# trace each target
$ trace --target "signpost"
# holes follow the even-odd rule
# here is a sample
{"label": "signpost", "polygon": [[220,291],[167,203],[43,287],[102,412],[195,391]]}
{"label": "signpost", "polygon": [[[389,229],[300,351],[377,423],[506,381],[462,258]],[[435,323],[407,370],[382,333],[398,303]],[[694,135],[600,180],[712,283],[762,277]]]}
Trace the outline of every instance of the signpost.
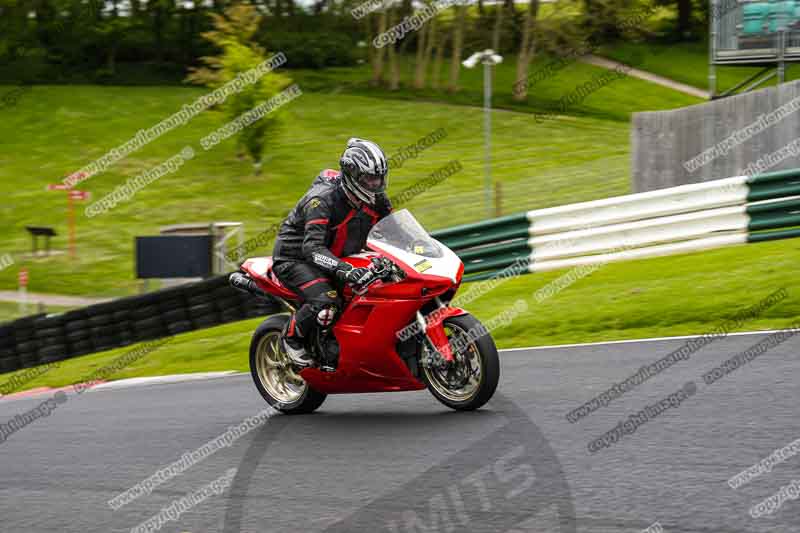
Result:
{"label": "signpost", "polygon": [[28,270],[25,268],[20,268],[18,275],[18,289],[21,299],[20,297],[19,310],[21,315],[27,313],[27,307],[28,302],[27,297],[27,289],[29,278]]}
{"label": "signpost", "polygon": [[74,190],[64,183],[58,183],[56,184],[49,184],[45,189],[49,191],[67,191],[68,219],[68,228],[69,250],[71,259],[75,259],[75,244],[76,240],[75,233],[75,219],[73,201],[84,201],[90,199],[90,193],[86,191]]}

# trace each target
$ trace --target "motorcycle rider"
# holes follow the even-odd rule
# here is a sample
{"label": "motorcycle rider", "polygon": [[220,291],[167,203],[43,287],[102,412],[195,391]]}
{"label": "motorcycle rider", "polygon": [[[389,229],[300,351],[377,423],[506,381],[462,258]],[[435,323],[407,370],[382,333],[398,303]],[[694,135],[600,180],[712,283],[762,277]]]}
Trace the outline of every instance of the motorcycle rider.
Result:
{"label": "motorcycle rider", "polygon": [[329,326],[343,305],[334,279],[361,287],[374,279],[372,271],[366,268],[354,268],[339,258],[360,252],[364,248],[368,232],[380,220],[392,211],[392,205],[386,195],[388,164],[384,153],[376,143],[358,138],[350,138],[340,159],[340,172],[326,169],[318,176],[281,225],[273,251],[273,272],[284,285],[302,296],[302,304],[290,321],[282,339],[285,352],[296,365],[307,368],[314,361],[304,348],[304,339],[312,335],[318,326]]}

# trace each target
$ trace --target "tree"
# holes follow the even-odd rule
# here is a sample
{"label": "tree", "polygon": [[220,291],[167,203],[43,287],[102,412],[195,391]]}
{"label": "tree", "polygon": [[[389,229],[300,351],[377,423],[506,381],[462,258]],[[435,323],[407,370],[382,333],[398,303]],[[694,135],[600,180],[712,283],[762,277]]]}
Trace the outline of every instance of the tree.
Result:
{"label": "tree", "polygon": [[[399,67],[397,56],[396,44],[393,42],[386,45],[387,50],[389,73],[389,90],[397,90],[399,87],[400,76]],[[393,27],[395,23],[395,18],[396,10],[390,7],[389,12],[389,17],[388,21],[389,27]]]}
{"label": "tree", "polygon": [[[262,19],[254,7],[250,5],[238,4],[226,9],[223,15],[211,13],[214,30],[202,33],[204,38],[217,46],[222,51],[216,56],[205,56],[200,59],[207,66],[191,69],[186,81],[217,88],[233,80],[240,74],[256,67],[267,59],[267,55],[263,48],[254,43],[254,36],[259,29]],[[221,108],[229,120],[233,120],[272,97],[291,82],[289,78],[273,71],[261,76],[253,83],[244,85],[242,89],[228,96]],[[236,136],[237,146],[244,149],[253,160],[256,175],[260,173],[262,156],[268,133],[273,131],[279,126],[275,110],[240,131]]]}
{"label": "tree", "polygon": [[[385,46],[372,50],[370,57],[372,64],[372,77],[371,84],[376,86],[382,84],[384,77],[383,65],[384,61]],[[385,9],[382,9],[377,15],[378,22],[377,35],[381,35],[386,31],[387,25],[387,14]],[[368,45],[372,47],[372,35],[369,35]],[[371,13],[367,18],[368,20],[374,18]]]}
{"label": "tree", "polygon": [[436,18],[434,17],[427,25],[427,27],[420,31],[417,43],[417,50],[415,68],[415,75],[413,85],[415,89],[423,89],[425,86],[425,82],[427,70],[433,50],[436,39]]}
{"label": "tree", "polygon": [[677,28],[678,38],[681,39],[685,38],[690,35],[691,26],[692,4],[692,0],[677,0],[678,16],[678,23]]}
{"label": "tree", "polygon": [[[527,79],[528,75],[528,68],[535,51],[536,38],[533,34],[536,20],[539,8],[539,0],[530,0],[529,8],[526,14],[521,42],[517,60],[516,79],[518,83]],[[517,101],[524,101],[527,97],[527,83],[520,83],[517,89],[512,91],[513,99]]]}
{"label": "tree", "polygon": [[449,38],[447,33],[441,31],[441,36],[437,45],[436,46],[435,58],[431,80],[431,87],[435,89],[439,89],[442,66],[444,58],[444,51]]}
{"label": "tree", "polygon": [[456,18],[454,22],[453,33],[453,41],[451,62],[450,69],[450,77],[447,90],[450,92],[456,92],[458,89],[458,83],[461,65],[461,58],[463,46],[464,30],[466,11],[466,6],[460,3],[456,6]]}

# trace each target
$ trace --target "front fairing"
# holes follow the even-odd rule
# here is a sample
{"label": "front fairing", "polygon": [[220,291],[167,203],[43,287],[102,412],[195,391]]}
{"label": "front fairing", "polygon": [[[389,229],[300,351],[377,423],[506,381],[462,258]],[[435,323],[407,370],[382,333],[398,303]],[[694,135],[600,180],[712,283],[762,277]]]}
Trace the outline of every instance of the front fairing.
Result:
{"label": "front fairing", "polygon": [[432,238],[408,211],[404,209],[393,213],[380,221],[371,230],[367,240],[367,247],[389,257],[402,267],[409,277],[416,280],[428,279],[435,283],[440,282],[442,277],[454,285],[460,284],[463,268],[463,264],[456,254],[440,242]]}

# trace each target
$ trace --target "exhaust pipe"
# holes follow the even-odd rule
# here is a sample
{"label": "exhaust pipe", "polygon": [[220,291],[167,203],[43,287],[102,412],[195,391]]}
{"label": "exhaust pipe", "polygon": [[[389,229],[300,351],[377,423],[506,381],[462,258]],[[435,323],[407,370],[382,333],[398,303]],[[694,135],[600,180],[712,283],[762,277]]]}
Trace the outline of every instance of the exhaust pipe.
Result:
{"label": "exhaust pipe", "polygon": [[257,297],[269,299],[271,297],[257,285],[255,281],[248,276],[240,272],[234,272],[229,277],[229,282],[231,286],[241,291]]}

